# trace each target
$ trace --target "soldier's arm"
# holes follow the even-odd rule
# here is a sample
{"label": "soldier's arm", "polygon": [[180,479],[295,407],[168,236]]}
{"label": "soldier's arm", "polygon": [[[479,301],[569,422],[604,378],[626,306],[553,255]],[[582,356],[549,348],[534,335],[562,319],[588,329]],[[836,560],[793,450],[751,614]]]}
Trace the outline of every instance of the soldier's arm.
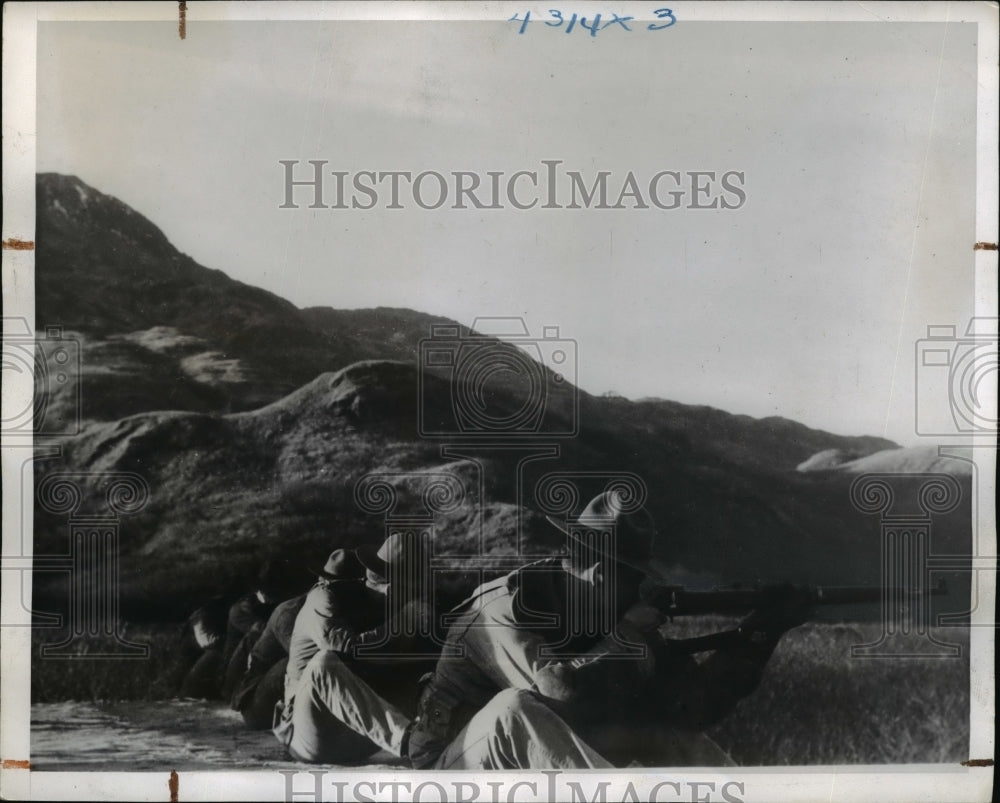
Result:
{"label": "soldier's arm", "polygon": [[761,681],[764,669],[785,632],[805,621],[812,614],[812,602],[791,586],[777,586],[770,589],[762,606],[741,621],[738,634],[726,647],[717,650],[699,664],[686,654],[679,654],[669,641],[656,637],[651,642],[657,657],[657,674],[651,690],[655,703],[669,722],[680,727],[704,729],[722,720],[741,699],[753,692]]}
{"label": "soldier's arm", "polygon": [[419,600],[411,600],[403,605],[402,609],[392,614],[376,627],[359,633],[353,638],[349,640],[347,649],[364,646],[379,646],[389,650],[405,651],[412,639],[418,639],[431,632],[433,616],[430,606]]}
{"label": "soldier's arm", "polygon": [[275,663],[287,654],[287,650],[283,647],[269,623],[250,651],[247,668],[248,672],[253,674],[265,672]]}
{"label": "soldier's arm", "polygon": [[728,715],[739,701],[756,689],[760,682],[764,668],[777,642],[769,643],[738,643],[725,649],[717,650],[699,664],[688,653],[678,653],[670,647],[669,641],[654,642],[653,648],[656,659],[656,673],[647,687],[650,705],[658,709],[665,721],[677,727],[701,731],[715,724]]}
{"label": "soldier's arm", "polygon": [[247,596],[239,600],[230,607],[228,618],[228,623],[230,628],[242,635],[252,631],[264,629],[265,621],[261,616],[251,597]]}
{"label": "soldier's arm", "polygon": [[[352,652],[355,648],[363,646],[384,646],[388,648],[400,647],[400,637],[394,633],[424,633],[429,631],[431,613],[428,605],[419,601],[411,601],[403,605],[402,609],[392,614],[390,605],[390,614],[374,627],[359,631],[350,620],[338,611],[339,606],[332,604],[328,613],[324,618],[324,627],[317,642],[322,648],[340,652]],[[399,621],[401,617],[408,617],[413,621],[405,622]]]}
{"label": "soldier's arm", "polygon": [[316,586],[309,593],[301,610],[296,618],[293,630],[316,644],[320,649],[343,652],[348,640],[356,634],[355,629],[341,611],[331,591],[321,586]]}
{"label": "soldier's arm", "polygon": [[272,633],[277,644],[284,654],[288,654],[292,635],[297,617],[305,602],[305,594],[279,606],[269,619],[266,629]]}
{"label": "soldier's arm", "polygon": [[642,604],[633,606],[617,624],[613,632],[597,643],[583,655],[546,663],[537,669],[535,685],[540,694],[558,702],[571,704],[585,702],[592,708],[599,702],[605,707],[613,707],[633,698],[639,693],[653,673],[655,662],[653,651],[649,647],[648,636],[663,617],[656,611]]}
{"label": "soldier's arm", "polygon": [[320,631],[317,635],[316,640],[319,648],[339,652],[346,652],[352,649],[358,634],[355,628],[342,614],[332,614],[321,619],[322,625]]}

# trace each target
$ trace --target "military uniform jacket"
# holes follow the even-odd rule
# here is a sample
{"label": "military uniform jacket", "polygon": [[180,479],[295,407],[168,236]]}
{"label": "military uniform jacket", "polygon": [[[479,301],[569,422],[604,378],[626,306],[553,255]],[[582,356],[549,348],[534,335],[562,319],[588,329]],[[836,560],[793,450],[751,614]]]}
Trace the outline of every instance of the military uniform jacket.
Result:
{"label": "military uniform jacket", "polygon": [[289,658],[285,682],[285,699],[287,703],[293,695],[301,675],[312,658],[322,649],[346,653],[358,644],[363,644],[379,636],[378,626],[385,620],[385,597],[367,588],[362,581],[345,580],[331,583],[317,583],[308,593],[304,603],[296,618],[289,645]]}
{"label": "military uniform jacket", "polygon": [[484,584],[452,612],[458,617],[450,627],[441,658],[422,696],[419,721],[410,737],[410,757],[415,766],[427,766],[479,709],[502,689],[514,688],[537,691],[552,707],[594,716],[634,698],[640,692],[653,667],[652,651],[644,648],[644,636],[614,621],[601,632],[570,613],[574,579],[563,570],[559,558],[531,563],[507,575]]}

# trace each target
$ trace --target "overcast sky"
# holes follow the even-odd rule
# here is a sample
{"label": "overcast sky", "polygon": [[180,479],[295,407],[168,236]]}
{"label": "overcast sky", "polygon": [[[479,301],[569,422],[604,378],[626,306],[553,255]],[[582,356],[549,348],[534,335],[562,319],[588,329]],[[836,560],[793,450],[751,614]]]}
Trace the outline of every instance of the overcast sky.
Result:
{"label": "overcast sky", "polygon": [[[962,330],[972,310],[976,57],[974,26],[957,24],[684,23],[657,33],[606,30],[591,38],[531,24],[523,36],[507,23],[239,23],[191,23],[182,42],[173,23],[42,23],[38,28],[37,170],[70,173],[126,202],[157,224],[177,247],[205,265],[304,305],[409,307],[471,323],[479,316],[523,316],[533,334],[552,324],[579,344],[579,384],[588,391],[668,398],[758,416],[781,415],[839,433],[883,435],[911,445],[914,435],[914,344],[929,324],[958,324]],[[645,178],[663,170],[744,171],[746,203],[738,210],[406,210],[285,209],[281,159],[324,159],[336,170],[538,171],[541,159],[562,159],[564,170],[609,171],[617,188],[629,170]]]}

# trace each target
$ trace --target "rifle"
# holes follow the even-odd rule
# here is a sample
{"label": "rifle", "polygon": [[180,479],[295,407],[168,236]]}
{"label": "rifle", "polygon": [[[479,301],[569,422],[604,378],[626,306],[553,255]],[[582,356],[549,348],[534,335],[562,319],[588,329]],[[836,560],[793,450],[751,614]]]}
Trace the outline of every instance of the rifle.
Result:
{"label": "rifle", "polygon": [[[645,601],[669,617],[718,613],[744,613],[767,604],[769,598],[767,589],[738,587],[705,591],[691,591],[677,586],[658,586],[645,596]],[[792,587],[805,606],[823,606],[888,602],[904,598],[918,598],[948,594],[943,578],[935,585],[922,591],[897,587],[867,586]],[[748,634],[737,628],[728,631],[687,639],[667,640],[672,648],[688,654],[718,649],[747,638]]]}

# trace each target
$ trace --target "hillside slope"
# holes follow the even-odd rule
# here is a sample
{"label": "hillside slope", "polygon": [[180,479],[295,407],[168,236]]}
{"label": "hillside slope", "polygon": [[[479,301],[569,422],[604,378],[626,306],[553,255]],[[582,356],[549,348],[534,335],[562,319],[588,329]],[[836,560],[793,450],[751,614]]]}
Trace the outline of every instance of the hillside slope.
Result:
{"label": "hillside slope", "polygon": [[[288,301],[204,267],[175,249],[156,226],[126,205],[71,176],[41,173],[36,182],[36,327],[61,326],[67,335],[82,340],[83,418],[105,421],[156,408],[223,412],[251,409],[276,400],[320,374],[365,359],[414,359],[418,337],[428,332],[431,324],[454,322],[409,310],[389,309],[338,311],[325,308],[298,309]],[[54,410],[65,402],[65,395],[54,403]]]}
{"label": "hillside slope", "polygon": [[[569,473],[579,487],[573,514],[613,476],[627,472],[641,477],[660,530],[660,555],[678,566],[678,576],[710,582],[790,579],[817,582],[878,582],[880,521],[851,506],[849,471],[795,471],[815,455],[832,450],[860,461],[896,447],[881,438],[836,436],[781,418],[757,419],[670,401],[593,397],[543,371],[545,425],[566,433],[578,425],[575,437],[512,441],[500,449],[459,443],[462,438],[424,437],[421,432],[455,429],[457,401],[469,388],[451,383],[445,371],[420,373],[417,345],[435,323],[458,324],[408,309],[336,310],[320,307],[300,310],[281,298],[203,267],[174,249],[161,231],[131,208],[69,176],[39,175],[36,280],[38,326],[58,325],[83,344],[80,368],[68,370],[70,381],[52,391],[48,414],[61,420],[75,416],[73,388],[82,387],[81,434],[61,441],[62,456],[36,461],[36,482],[55,472],[84,472],[82,512],[97,512],[105,500],[98,474],[127,471],[140,475],[150,487],[150,501],[140,512],[122,518],[121,591],[127,610],[171,616],[217,589],[244,585],[264,558],[288,557],[314,564],[333,546],[379,541],[387,531],[383,514],[362,511],[354,494],[357,481],[371,471],[386,474],[400,501],[396,514],[424,513],[424,492],[443,475],[457,491],[457,502],[433,519],[439,554],[467,557],[441,581],[455,595],[478,579],[476,556],[554,553],[562,547],[561,536],[544,520],[546,483],[555,472]],[[935,550],[967,555],[971,537],[967,506],[935,523]],[[35,554],[65,554],[68,521],[36,504]],[[490,383],[485,399],[492,414],[514,414],[526,406],[525,385],[512,381]],[[57,606],[65,596],[65,578],[39,572],[35,598]]]}

